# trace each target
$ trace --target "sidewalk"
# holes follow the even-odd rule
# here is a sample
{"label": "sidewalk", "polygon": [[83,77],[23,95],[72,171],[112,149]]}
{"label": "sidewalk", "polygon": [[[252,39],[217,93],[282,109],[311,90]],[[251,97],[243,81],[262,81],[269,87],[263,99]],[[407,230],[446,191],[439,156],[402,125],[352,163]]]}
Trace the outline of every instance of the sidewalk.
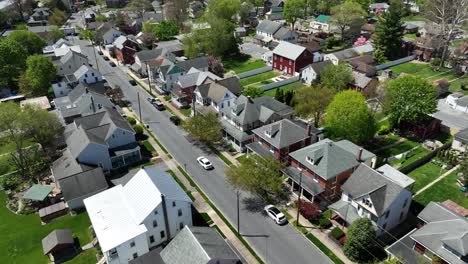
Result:
{"label": "sidewalk", "polygon": [[[320,229],[316,228],[311,228],[313,225],[306,219],[301,215],[299,213],[299,224],[305,228],[321,242],[327,247],[340,259],[346,264],[354,264],[354,262],[350,261],[344,254],[342,248],[335,243],[328,237],[328,233],[322,232]],[[291,207],[287,207],[287,211],[290,215],[294,217],[294,220],[290,220],[295,222],[295,218],[297,214],[297,210]],[[316,247],[312,242],[311,243]]]}
{"label": "sidewalk", "polygon": [[432,186],[433,185],[441,180],[452,173],[454,171],[458,169],[460,165],[457,165],[450,170],[441,175],[433,181],[427,185],[425,186],[414,194],[413,197],[421,193]]}
{"label": "sidewalk", "polygon": [[[190,185],[190,183],[183,174],[179,171],[177,162],[166,154],[151,136],[147,139],[156,150],[164,163],[165,162],[169,169],[174,172],[177,178],[191,193],[195,199],[192,203],[199,213],[207,213],[213,221],[229,241],[242,256],[247,263],[259,263],[256,259],[238,238],[232,230],[228,226],[220,217],[212,207],[207,203],[202,195],[198,192],[196,188]],[[136,114],[125,109],[124,111],[127,116],[132,116],[138,120]]]}

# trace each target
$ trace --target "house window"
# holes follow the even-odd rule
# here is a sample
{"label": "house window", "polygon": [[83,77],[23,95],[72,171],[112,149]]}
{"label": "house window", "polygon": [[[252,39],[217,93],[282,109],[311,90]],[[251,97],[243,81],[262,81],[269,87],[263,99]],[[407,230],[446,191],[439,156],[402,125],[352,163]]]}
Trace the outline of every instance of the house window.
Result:
{"label": "house window", "polygon": [[178,209],[178,215],[179,217],[182,216],[182,209]]}
{"label": "house window", "polygon": [[161,239],[164,238],[165,238],[165,231],[161,231],[160,233]]}
{"label": "house window", "polygon": [[387,225],[387,224],[386,222],[383,226],[383,229],[386,229]]}
{"label": "house window", "polygon": [[83,75],[85,76],[85,78],[89,77],[86,75],[88,74]]}
{"label": "house window", "polygon": [[406,207],[408,200],[407,198],[404,202],[403,207],[404,209]]}
{"label": "house window", "polygon": [[138,254],[137,253],[133,253],[133,259],[134,259],[138,258]]}
{"label": "house window", "polygon": [[133,240],[131,243],[130,241],[130,245],[131,249],[133,247],[135,247],[135,243]]}
{"label": "house window", "polygon": [[387,211],[385,215],[385,219],[387,219],[389,215],[390,211]]}
{"label": "house window", "polygon": [[158,214],[158,210],[155,210],[154,213],[154,215],[157,215]]}
{"label": "house window", "polygon": [[156,228],[158,226],[157,221],[158,220],[153,220],[153,228]]}
{"label": "house window", "polygon": [[154,243],[155,241],[154,236],[151,236],[149,237],[150,243]]}
{"label": "house window", "polygon": [[227,102],[228,106],[229,108],[230,106],[230,101]]}
{"label": "house window", "polygon": [[98,80],[98,77],[95,77],[95,82],[99,81]]}
{"label": "house window", "polygon": [[174,200],[172,203],[173,208],[174,207],[176,206],[176,202]]}
{"label": "house window", "polygon": [[94,73],[92,71],[91,76],[94,76]]}
{"label": "house window", "polygon": [[184,224],[185,223],[181,222],[179,224],[179,229],[182,230],[184,228]]}

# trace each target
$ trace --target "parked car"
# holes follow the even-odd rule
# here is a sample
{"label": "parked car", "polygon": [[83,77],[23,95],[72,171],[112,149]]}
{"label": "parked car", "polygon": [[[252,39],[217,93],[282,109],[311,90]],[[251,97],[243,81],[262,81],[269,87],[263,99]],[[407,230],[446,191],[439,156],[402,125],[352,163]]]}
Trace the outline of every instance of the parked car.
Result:
{"label": "parked car", "polygon": [[286,223],[287,221],[287,220],[284,214],[277,208],[273,205],[268,205],[264,207],[264,209],[268,216],[274,220],[276,224],[281,225]]}
{"label": "parked car", "polygon": [[129,83],[133,86],[136,86],[137,84],[135,80],[131,79],[130,81],[129,79]]}
{"label": "parked car", "polygon": [[103,54],[103,52],[99,50],[98,53],[98,54],[102,56]]}
{"label": "parked car", "polygon": [[198,163],[206,170],[208,170],[213,169],[213,165],[212,164],[208,159],[202,156],[197,158]]}
{"label": "parked car", "polygon": [[176,116],[172,116],[171,115],[170,120],[173,124],[178,126],[180,123],[180,119]]}
{"label": "parked car", "polygon": [[156,99],[152,97],[148,97],[147,100],[149,102],[152,104],[156,101]]}
{"label": "parked car", "polygon": [[114,62],[110,62],[109,65],[112,67],[116,67],[116,64]]}
{"label": "parked car", "polygon": [[160,100],[156,99],[152,104],[154,105],[157,110],[161,111],[165,110],[165,106],[164,105]]}
{"label": "parked car", "polygon": [[110,60],[108,56],[103,56],[103,58],[105,61],[109,61]]}

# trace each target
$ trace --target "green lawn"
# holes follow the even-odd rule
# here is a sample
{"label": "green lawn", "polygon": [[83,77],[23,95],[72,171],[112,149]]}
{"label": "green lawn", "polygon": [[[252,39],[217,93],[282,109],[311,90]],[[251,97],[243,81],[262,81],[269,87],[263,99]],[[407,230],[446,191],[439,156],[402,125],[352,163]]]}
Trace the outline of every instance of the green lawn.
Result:
{"label": "green lawn", "polygon": [[415,149],[406,155],[405,157],[398,160],[395,160],[391,162],[390,161],[390,165],[400,168],[404,167],[412,163],[428,154],[430,152],[421,146],[417,146],[419,147]]}
{"label": "green lawn", "polygon": [[[387,158],[388,157],[397,155],[409,150],[415,147],[420,145],[419,143],[414,141],[408,140],[407,140],[403,142],[390,148],[384,150],[378,153],[377,155],[383,158]],[[389,143],[398,140],[397,137],[399,136],[390,136],[392,137],[388,139]]]}
{"label": "green lawn", "polygon": [[16,169],[15,165],[14,165],[10,159],[10,155],[7,154],[5,155],[0,156],[0,175],[15,171]]}
{"label": "green lawn", "polygon": [[273,71],[269,71],[264,73],[248,77],[240,80],[240,84],[244,86],[244,87],[248,85],[268,80],[275,77],[281,75],[278,73]]}
{"label": "green lawn", "polygon": [[429,188],[424,191],[418,195],[414,197],[414,200],[422,204],[423,205],[427,205],[431,201],[442,202],[448,199],[453,201],[466,208],[468,208],[468,197],[465,196],[465,193],[461,192],[456,184],[457,176],[457,172],[454,172],[449,175]]}
{"label": "green lawn", "polygon": [[67,261],[63,263],[70,264],[93,264],[97,262],[96,253],[97,255],[97,249],[93,248],[83,252],[78,256],[68,261]]}
{"label": "green lawn", "polygon": [[247,158],[247,154],[240,156],[237,158],[236,159],[238,162],[242,164]]}
{"label": "green lawn", "polygon": [[180,109],[179,109],[182,114],[188,117],[190,117],[192,109],[193,108],[182,108]]}
{"label": "green lawn", "polygon": [[[73,217],[69,215],[57,219],[46,225],[41,225],[40,220],[37,214],[25,215],[16,215],[10,212],[5,206],[7,198],[5,194],[1,191],[0,196],[0,255],[3,263],[20,263],[25,264],[32,263],[36,264],[41,263],[49,263],[47,257],[43,256],[42,239],[55,229],[70,228],[73,232],[74,236],[78,238],[80,242],[80,246],[90,242],[91,238],[88,229],[91,224],[86,212]],[[72,263],[93,263],[79,260],[82,259],[91,259],[86,253],[77,257]]]}
{"label": "green lawn", "polygon": [[[3,154],[11,152],[16,150],[15,144],[11,142],[10,143],[6,143],[2,144],[4,142],[0,143],[0,155]],[[26,141],[25,143],[24,141],[24,147],[22,148],[27,147],[33,145],[34,143],[30,141]]]}
{"label": "green lawn", "polygon": [[415,180],[415,185],[414,183],[413,191],[416,192],[431,182],[435,180],[435,179],[446,171],[439,166],[431,162],[429,162],[417,168],[409,173],[408,176]]}
{"label": "green lawn", "polygon": [[405,34],[404,37],[410,39],[416,39],[416,34]]}
{"label": "green lawn", "polygon": [[306,85],[304,85],[299,81],[297,82],[296,82],[286,85],[273,89],[269,90],[265,92],[264,91],[264,95],[268,95],[269,96],[274,97],[277,89],[280,88],[284,92],[291,90],[295,90],[303,87]]}
{"label": "green lawn", "polygon": [[465,42],[468,41],[468,39],[455,39],[457,40],[453,40],[450,46],[454,48],[457,48],[458,47]]}
{"label": "green lawn", "polygon": [[264,67],[267,65],[261,60],[254,60],[249,58],[251,57],[247,56],[241,56],[239,57],[226,59],[222,61],[224,68],[226,72],[231,71],[233,71],[238,74],[244,72]]}

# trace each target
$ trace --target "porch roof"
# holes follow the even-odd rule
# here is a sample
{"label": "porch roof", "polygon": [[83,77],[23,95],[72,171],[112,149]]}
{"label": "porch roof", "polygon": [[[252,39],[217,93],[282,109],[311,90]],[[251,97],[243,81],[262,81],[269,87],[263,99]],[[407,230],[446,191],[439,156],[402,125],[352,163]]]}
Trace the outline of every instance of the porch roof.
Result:
{"label": "porch roof", "polygon": [[271,157],[275,158],[275,156],[269,151],[264,148],[257,142],[254,142],[247,145],[246,144],[247,149],[248,149],[263,157]]}
{"label": "porch roof", "polygon": [[344,220],[349,224],[351,224],[356,220],[360,218],[360,217],[355,207],[352,206],[349,202],[341,200],[338,201],[330,205],[329,208],[330,209],[334,211]]}
{"label": "porch roof", "polygon": [[[310,177],[306,175],[303,175],[302,180],[302,186],[300,186],[314,196],[319,194],[323,192],[324,190],[321,186]],[[289,166],[282,170],[283,174],[284,173],[296,182],[299,183],[300,181],[300,172],[297,168],[290,166]]]}

